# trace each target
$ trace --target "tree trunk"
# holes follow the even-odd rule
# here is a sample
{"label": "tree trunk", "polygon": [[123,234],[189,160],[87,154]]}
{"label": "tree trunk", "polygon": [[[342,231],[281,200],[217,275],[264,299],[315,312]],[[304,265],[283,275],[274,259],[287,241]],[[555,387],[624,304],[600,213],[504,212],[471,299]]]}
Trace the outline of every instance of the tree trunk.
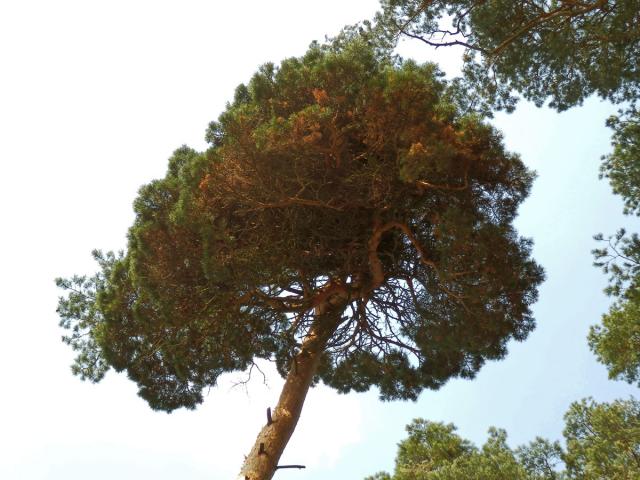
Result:
{"label": "tree trunk", "polygon": [[322,354],[329,340],[340,322],[341,309],[332,309],[328,312],[326,308],[317,308],[315,321],[303,341],[299,351],[294,358],[278,401],[272,416],[272,422],[264,426],[259,434],[251,451],[246,458],[240,474],[238,478],[244,480],[268,480],[272,479],[281,456],[297,424],[307,393],[318,368]]}

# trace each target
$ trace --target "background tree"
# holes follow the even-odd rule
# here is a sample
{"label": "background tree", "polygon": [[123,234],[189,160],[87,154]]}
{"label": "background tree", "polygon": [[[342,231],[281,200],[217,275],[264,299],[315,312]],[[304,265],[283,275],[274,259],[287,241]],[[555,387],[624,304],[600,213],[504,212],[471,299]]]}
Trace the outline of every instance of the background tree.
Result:
{"label": "background tree", "polygon": [[624,400],[617,400],[611,403],[598,403],[589,398],[572,404],[565,416],[565,425],[564,435],[566,442],[566,452],[564,456],[569,479],[592,480],[604,478],[615,480],[640,478],[640,402],[634,399]]}
{"label": "background tree", "polygon": [[561,480],[565,478],[564,474],[560,469],[562,462],[564,452],[558,441],[552,442],[546,439],[537,437],[526,445],[519,446],[516,450],[516,457],[527,473],[529,479],[534,480]]}
{"label": "background tree", "polygon": [[539,438],[512,451],[506,442],[506,431],[490,428],[488,441],[479,449],[455,433],[455,426],[418,419],[407,427],[408,437],[399,443],[394,476],[382,471],[366,480],[451,480],[465,478],[482,480],[497,479],[550,480],[593,480],[597,479],[628,480],[637,478],[640,474],[640,403],[632,399],[599,404],[589,398],[572,404],[565,416],[565,449],[558,443]]}
{"label": "background tree", "polygon": [[482,448],[478,448],[455,433],[456,427],[452,424],[446,424],[418,419],[407,426],[408,438],[399,442],[394,476],[381,472],[366,480],[448,480],[463,479],[488,480],[546,478],[554,477],[531,477],[520,462],[516,453],[506,443],[506,432],[493,428],[489,429],[489,438]]}
{"label": "background tree", "polygon": [[[611,378],[626,379],[629,383],[640,382],[640,239],[636,233],[629,235],[622,228],[616,235],[605,239],[601,234],[594,238],[605,243],[605,247],[594,250],[597,265],[610,275],[610,285],[605,291],[616,299],[609,312],[603,316],[602,325],[592,326],[589,337],[589,343],[599,360],[607,366]],[[601,176],[609,179],[614,192],[622,196],[625,204],[624,213],[630,215],[640,215],[640,113],[633,107],[619,115],[610,118],[608,123],[615,131],[613,138],[613,152],[605,157],[601,170]]]}
{"label": "background tree", "polygon": [[464,49],[465,85],[473,87],[499,108],[512,108],[515,102],[510,92],[516,92],[539,106],[549,99],[551,107],[561,110],[577,105],[594,93],[613,102],[634,101],[638,98],[640,74],[640,2],[636,0],[592,0],[582,1],[560,0],[506,1],[458,0],[381,0],[381,11],[376,20],[388,37],[407,36],[434,47],[459,46]]}
{"label": "background tree", "polygon": [[486,360],[503,358],[509,339],[523,340],[535,325],[529,310],[544,274],[530,257],[531,241],[518,237],[512,226],[518,206],[528,193],[533,177],[516,155],[505,152],[499,133],[475,116],[462,114],[451,104],[447,86],[434,65],[395,61],[384,49],[377,49],[347,33],[326,45],[313,44],[305,56],[262,66],[247,85],[237,87],[234,100],[206,132],[211,148],[202,154],[184,146],[172,155],[166,177],[142,187],[134,206],[137,217],[129,232],[127,251],[119,255],[95,253],[101,269],[94,277],[75,277],[58,283],[70,293],[58,305],[62,326],[70,330],[65,340],[79,352],[73,372],[96,382],[110,366],[127,374],[139,387],[139,393],[154,409],[194,408],[222,372],[247,369],[258,358],[273,360],[286,380],[272,418],[262,430],[243,467],[242,476],[251,480],[271,478],[299,417],[309,386],[320,380],[341,392],[362,391],[376,385],[383,399],[415,399],[423,388],[438,388],[453,376],[472,378]]}
{"label": "background tree", "polygon": [[406,427],[408,438],[399,444],[397,453],[395,479],[413,479],[420,478],[418,471],[429,471],[444,463],[451,462],[464,455],[470,455],[475,449],[471,443],[461,438],[455,434],[455,427],[451,424],[432,423],[419,418]]}

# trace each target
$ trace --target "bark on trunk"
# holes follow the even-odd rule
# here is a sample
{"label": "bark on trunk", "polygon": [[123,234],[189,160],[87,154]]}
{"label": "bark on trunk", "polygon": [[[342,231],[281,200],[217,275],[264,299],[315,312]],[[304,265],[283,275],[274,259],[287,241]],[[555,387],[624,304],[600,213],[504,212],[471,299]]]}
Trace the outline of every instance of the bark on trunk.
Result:
{"label": "bark on trunk", "polygon": [[265,425],[260,432],[250,453],[246,458],[239,477],[243,480],[268,480],[272,479],[281,456],[297,424],[308,390],[317,371],[322,354],[330,338],[340,322],[340,312],[328,312],[324,309],[316,309],[316,319],[309,332],[303,341],[299,352],[294,358],[278,401],[272,416],[272,423]]}

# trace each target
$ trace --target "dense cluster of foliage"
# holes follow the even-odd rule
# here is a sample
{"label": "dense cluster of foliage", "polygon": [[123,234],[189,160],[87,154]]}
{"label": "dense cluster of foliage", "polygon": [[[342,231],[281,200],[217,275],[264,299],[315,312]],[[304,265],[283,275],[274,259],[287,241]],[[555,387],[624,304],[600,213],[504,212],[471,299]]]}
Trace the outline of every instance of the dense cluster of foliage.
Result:
{"label": "dense cluster of foliage", "polygon": [[565,416],[565,449],[557,442],[552,442],[538,437],[527,445],[521,446],[514,450],[508,446],[506,431],[493,428],[489,429],[489,438],[482,448],[478,448],[455,433],[455,426],[418,419],[407,427],[408,437],[399,443],[394,475],[380,472],[367,480],[457,480],[461,479],[478,480],[593,480],[597,479],[624,480],[640,477],[640,402],[632,400],[598,403],[590,399],[573,403]]}
{"label": "dense cluster of foliage", "polygon": [[79,351],[75,372],[98,381],[109,366],[128,373],[153,408],[168,410],[200,403],[202,388],[214,384],[221,372],[246,369],[256,357],[275,360],[283,375],[288,370],[290,359],[317,319],[317,305],[334,299],[334,321],[323,320],[332,331],[317,376],[343,393],[378,386],[383,398],[415,398],[422,388],[437,388],[452,376],[472,377],[486,360],[504,357],[508,339],[524,339],[534,325],[529,306],[535,300],[543,272],[529,257],[531,242],[518,237],[511,226],[519,204],[527,196],[533,176],[516,155],[505,152],[499,133],[475,116],[462,114],[448,101],[447,88],[434,65],[396,62],[358,39],[313,46],[305,56],[263,66],[247,86],[239,85],[233,101],[206,133],[212,148],[202,154],[185,147],[174,152],[166,177],[142,188],[135,204],[136,220],[130,230],[126,254],[97,256],[102,270],[94,277],[58,281],[69,293],[59,304],[62,325],[72,332],[66,340]]}

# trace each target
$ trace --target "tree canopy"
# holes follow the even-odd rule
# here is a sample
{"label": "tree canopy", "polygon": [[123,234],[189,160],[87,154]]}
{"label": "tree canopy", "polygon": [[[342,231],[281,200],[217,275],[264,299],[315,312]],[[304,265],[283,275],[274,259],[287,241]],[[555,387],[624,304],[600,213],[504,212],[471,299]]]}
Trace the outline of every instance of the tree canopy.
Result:
{"label": "tree canopy", "polygon": [[551,107],[561,110],[577,105],[594,93],[613,102],[634,101],[638,98],[640,74],[640,2],[636,0],[619,0],[559,1],[538,0],[525,2],[466,0],[382,0],[382,9],[377,19],[389,35],[405,35],[435,47],[458,46],[465,48],[464,67],[468,87],[474,87],[501,108],[513,108],[512,92],[517,92],[540,106],[549,99]]}
{"label": "tree canopy", "polygon": [[593,480],[598,479],[625,480],[640,476],[640,403],[635,400],[618,400],[611,403],[598,403],[589,398],[572,404],[565,416],[564,436],[566,447],[539,437],[528,444],[512,449],[507,443],[506,431],[490,428],[487,442],[480,448],[459,436],[454,425],[440,423],[419,419],[407,426],[408,437],[399,443],[394,474],[380,472],[367,480],[456,480],[460,479],[495,480],[511,479],[532,480]]}
{"label": "tree canopy", "polygon": [[170,159],[167,176],[142,188],[135,205],[136,217],[125,256],[98,256],[102,269],[96,278],[59,282],[63,287],[75,285],[84,295],[71,295],[59,304],[64,326],[72,328],[71,342],[80,349],[78,371],[98,381],[107,365],[127,371],[152,406],[169,410],[198,403],[202,387],[213,384],[220,372],[246,368],[254,357],[275,358],[283,372],[291,353],[312,321],[314,304],[334,290],[348,294],[341,322],[327,350],[320,373],[322,380],[344,392],[378,385],[384,398],[414,398],[422,387],[438,388],[451,375],[473,376],[485,359],[503,357],[508,338],[523,339],[533,326],[529,308],[543,273],[529,258],[530,241],[516,237],[511,223],[533,177],[516,155],[504,151],[499,133],[474,117],[463,117],[446,100],[446,89],[434,65],[392,64],[358,42],[337,50],[316,45],[303,57],[285,60],[279,68],[267,63],[246,86],[238,86],[234,101],[206,133],[212,147],[202,154],[183,146]]}
{"label": "tree canopy", "polygon": [[[438,388],[453,376],[472,378],[486,360],[503,358],[509,339],[523,340],[535,325],[530,310],[544,273],[530,257],[531,240],[520,238],[511,225],[534,177],[516,155],[505,151],[500,134],[477,116],[461,113],[451,101],[447,85],[434,65],[400,61],[360,39],[342,37],[326,45],[313,44],[305,56],[262,66],[247,85],[238,86],[233,101],[207,131],[210,148],[204,153],[183,146],[172,155],[166,177],[142,187],[134,205],[136,219],[129,231],[127,251],[119,255],[95,253],[101,269],[97,275],[58,281],[70,293],[59,302],[61,325],[71,331],[65,340],[80,352],[73,371],[88,379],[99,381],[109,367],[126,371],[152,408],[170,411],[202,402],[202,388],[214,385],[220,373],[246,369],[257,357],[275,361],[282,375],[295,384],[298,369],[344,393],[378,387],[382,399],[415,399],[423,388]],[[318,364],[306,361],[318,354]]]}
{"label": "tree canopy", "polygon": [[[605,291],[616,299],[609,312],[603,316],[602,325],[592,326],[589,337],[589,344],[598,357],[608,368],[611,378],[618,378],[626,380],[630,383],[637,382],[640,387],[640,239],[637,233],[629,234],[622,228],[613,236],[605,239],[602,234],[595,237],[605,243],[605,247],[594,250],[597,265],[610,275],[610,284]],[[625,205],[624,212],[629,215],[640,215],[640,113],[633,107],[620,115],[610,118],[608,123],[614,130],[612,153],[605,157],[601,170],[602,176],[608,178],[615,193],[621,195]]]}

